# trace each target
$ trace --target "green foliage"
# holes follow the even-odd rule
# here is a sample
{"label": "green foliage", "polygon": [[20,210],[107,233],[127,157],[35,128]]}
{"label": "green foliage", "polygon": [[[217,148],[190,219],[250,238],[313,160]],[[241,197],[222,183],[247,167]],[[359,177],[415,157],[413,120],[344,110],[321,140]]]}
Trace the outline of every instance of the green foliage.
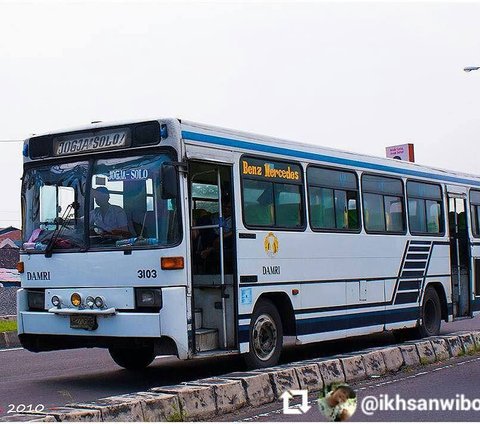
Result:
{"label": "green foliage", "polygon": [[477,350],[475,346],[471,346],[467,351],[467,355],[474,355],[476,351]]}
{"label": "green foliage", "polygon": [[0,320],[0,332],[15,331],[17,330],[17,323],[16,321],[12,321]]}
{"label": "green foliage", "polygon": [[174,412],[169,415],[166,417],[166,421],[171,422],[178,422],[187,421],[187,416],[185,412],[180,408],[176,406],[174,406]]}
{"label": "green foliage", "polygon": [[428,359],[422,357],[421,359],[420,357],[420,364],[423,365],[428,365],[429,363]]}

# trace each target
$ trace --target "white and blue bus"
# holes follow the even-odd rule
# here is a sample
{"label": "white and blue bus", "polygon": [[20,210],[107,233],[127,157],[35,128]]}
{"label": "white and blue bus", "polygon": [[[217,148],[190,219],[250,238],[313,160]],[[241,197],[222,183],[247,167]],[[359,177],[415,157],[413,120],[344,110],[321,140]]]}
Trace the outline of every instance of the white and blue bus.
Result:
{"label": "white and blue bus", "polygon": [[18,292],[18,334],[24,347],[34,352],[83,347],[107,347],[114,361],[128,369],[146,368],[159,353],[177,355],[180,359],[242,353],[251,367],[268,367],[278,362],[284,336],[293,336],[298,344],[343,338],[390,330],[415,332],[419,337],[438,334],[441,322],[475,315],[480,309],[480,178],[388,159],[373,157],[171,119],[142,122],[96,123],[88,126],[35,136],[24,142],[24,167],[22,191],[23,245],[19,267],[22,288]]}

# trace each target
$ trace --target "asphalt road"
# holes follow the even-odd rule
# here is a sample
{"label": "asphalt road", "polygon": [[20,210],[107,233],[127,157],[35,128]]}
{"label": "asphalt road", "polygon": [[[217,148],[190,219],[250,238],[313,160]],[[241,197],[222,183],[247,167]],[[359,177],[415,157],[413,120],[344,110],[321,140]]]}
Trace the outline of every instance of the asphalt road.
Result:
{"label": "asphalt road", "polygon": [[[240,356],[186,361],[180,361],[172,357],[159,358],[145,371],[133,373],[118,367],[110,358],[107,351],[100,349],[84,349],[38,353],[32,353],[22,349],[0,351],[0,416],[6,415],[10,404],[41,405],[48,407],[56,407],[72,402],[91,401],[102,397],[144,390],[154,387],[178,383],[245,369]],[[286,349],[280,360],[284,363],[317,357],[328,356],[337,353],[346,353],[375,346],[384,346],[395,342],[390,332],[383,334],[344,340],[339,342],[327,342]],[[442,332],[476,329],[480,329],[480,316],[473,320],[465,320],[443,325]]]}
{"label": "asphalt road", "polygon": [[[433,365],[408,373],[399,373],[387,378],[366,381],[352,386],[357,395],[357,409],[348,422],[369,421],[381,422],[398,421],[421,422],[455,421],[459,422],[478,421],[480,416],[480,392],[478,388],[478,382],[480,378],[480,357],[478,356],[458,358],[441,364]],[[222,417],[221,421],[252,422],[323,422],[327,421],[317,407],[317,398],[312,396],[308,399],[310,408],[307,413],[296,415],[284,415],[282,402],[278,401],[270,405]],[[468,410],[462,410],[461,402],[458,410],[424,410],[432,398],[452,403],[451,407],[455,408],[456,399],[461,399],[462,394],[464,407],[469,408],[468,402],[476,399],[475,404]],[[423,410],[405,410],[409,404],[411,399]],[[371,397],[382,401],[384,410],[379,410],[381,403],[377,403],[372,408]],[[362,410],[362,403],[371,405],[366,414]],[[290,408],[295,408],[298,404],[295,397],[290,403]],[[396,403],[404,410],[394,410],[397,395],[400,400]]]}

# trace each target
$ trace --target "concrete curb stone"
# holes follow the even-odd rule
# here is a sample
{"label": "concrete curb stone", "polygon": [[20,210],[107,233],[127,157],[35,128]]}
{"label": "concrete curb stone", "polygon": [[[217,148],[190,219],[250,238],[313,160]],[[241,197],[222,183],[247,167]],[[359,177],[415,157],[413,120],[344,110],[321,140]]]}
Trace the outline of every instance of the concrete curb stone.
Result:
{"label": "concrete curb stone", "polygon": [[51,415],[44,416],[40,416],[31,414],[16,414],[14,415],[9,415],[2,417],[0,417],[0,422],[56,422],[56,418]]}
{"label": "concrete curb stone", "polygon": [[447,341],[451,357],[456,357],[460,356],[464,354],[463,346],[458,336],[444,336],[443,339]]}
{"label": "concrete curb stone", "polygon": [[471,334],[463,334],[458,336],[463,346],[464,352],[468,355],[475,353],[476,349],[475,344],[475,342]]}
{"label": "concrete curb stone", "polygon": [[480,331],[475,331],[471,333],[474,340],[476,347],[477,350],[480,350]]}
{"label": "concrete curb stone", "polygon": [[113,396],[99,399],[93,402],[77,403],[68,404],[65,406],[77,409],[95,409],[100,411],[102,421],[124,421],[128,422],[137,421],[143,421],[143,414],[141,402],[135,394],[128,394],[124,395]]}
{"label": "concrete curb stone", "polygon": [[245,391],[248,404],[252,406],[259,406],[264,404],[273,402],[275,399],[275,394],[268,374],[257,372],[253,372],[235,372],[221,376],[219,378],[237,380],[241,381],[243,388]]}
{"label": "concrete curb stone", "polygon": [[17,331],[11,331],[6,333],[7,344],[9,348],[12,348],[16,347],[21,346],[21,344],[18,337]]}
{"label": "concrete curb stone", "polygon": [[295,369],[299,383],[301,389],[306,389],[312,391],[317,391],[323,389],[324,385],[323,381],[318,365],[314,363],[315,364],[306,364],[295,366]]}
{"label": "concrete curb stone", "polygon": [[138,392],[133,394],[140,398],[143,413],[144,421],[148,422],[165,421],[177,416],[181,411],[178,397],[174,394],[170,394],[150,392]]}
{"label": "concrete curb stone", "polygon": [[415,346],[416,346],[420,361],[421,364],[430,364],[436,362],[437,358],[433,347],[431,342],[427,340],[423,341],[415,342]]}
{"label": "concrete curb stone", "polygon": [[230,413],[243,407],[247,402],[246,394],[241,381],[237,380],[231,380],[213,377],[201,380],[199,380],[187,383],[187,385],[205,385],[213,387],[215,395],[217,415],[218,414]]}
{"label": "concrete curb stone", "polygon": [[366,377],[366,373],[364,364],[361,355],[358,355],[350,357],[340,359],[345,373],[345,378],[346,382],[352,382],[360,380]]}
{"label": "concrete curb stone", "polygon": [[365,368],[366,375],[370,377],[371,376],[377,376],[384,375],[387,371],[386,365],[383,356],[381,352],[369,351],[371,352],[366,353],[362,355]]}
{"label": "concrete curb stone", "polygon": [[[0,315],[0,321],[7,321],[9,322],[16,321],[17,317],[16,315]],[[19,415],[21,415],[20,413]]]}
{"label": "concrete curb stone", "polygon": [[408,344],[406,345],[400,345],[399,348],[402,354],[405,366],[416,366],[420,364],[420,360],[415,344]]}
{"label": "concrete curb stone", "polygon": [[0,335],[0,348],[11,348],[20,347],[21,345],[16,331],[10,331],[6,332],[1,332]]}
{"label": "concrete curb stone", "polygon": [[404,361],[402,353],[398,347],[392,347],[388,348],[384,348],[379,351],[382,355],[384,360],[387,371],[392,372],[396,372],[404,365]]}
{"label": "concrete curb stone", "polygon": [[158,393],[165,393],[177,395],[179,400],[182,418],[187,421],[198,420],[205,420],[214,417],[216,413],[216,406],[214,390],[213,386],[174,385],[170,386],[152,388],[151,391]]}
{"label": "concrete curb stone", "polygon": [[339,359],[332,359],[330,360],[321,361],[317,362],[325,387],[326,387],[333,383],[338,383],[345,382],[345,375],[341,363]]}
{"label": "concrete curb stone", "polygon": [[296,390],[300,389],[300,384],[295,371],[295,368],[291,367],[287,368],[280,367],[278,368],[273,368],[268,370],[268,372],[276,398],[279,398],[285,391],[290,390]]}
{"label": "concrete curb stone", "polygon": [[450,357],[450,353],[447,341],[443,339],[437,338],[439,339],[431,339],[432,346],[436,356],[437,361],[441,361],[448,360]]}
{"label": "concrete curb stone", "polygon": [[101,411],[97,409],[82,409],[66,407],[60,407],[62,408],[48,409],[38,413],[31,413],[35,415],[53,416],[56,421],[61,421],[76,422],[80,421],[93,422],[98,422],[102,420],[101,415]]}

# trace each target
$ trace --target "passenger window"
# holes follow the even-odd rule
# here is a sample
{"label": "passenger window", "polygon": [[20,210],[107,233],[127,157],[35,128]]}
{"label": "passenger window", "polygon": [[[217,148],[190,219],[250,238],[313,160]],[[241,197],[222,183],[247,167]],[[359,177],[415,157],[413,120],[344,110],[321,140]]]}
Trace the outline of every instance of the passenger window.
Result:
{"label": "passenger window", "polygon": [[295,164],[252,158],[242,158],[241,162],[243,209],[245,226],[292,229],[302,229],[304,225],[303,198],[303,181],[301,167]]}
{"label": "passenger window", "polygon": [[268,182],[249,180],[245,180],[243,183],[244,211],[245,222],[247,225],[258,226],[274,226],[274,214],[273,207],[274,203],[273,198],[273,184]]}
{"label": "passenger window", "polygon": [[363,198],[365,229],[371,232],[381,232],[401,234],[406,231],[404,208],[404,203],[403,184],[401,180],[392,178],[372,175],[363,175],[362,180]]}
{"label": "passenger window", "polygon": [[442,195],[440,186],[439,185],[409,181],[408,180],[407,185],[408,211],[410,230],[411,234],[443,234],[443,229]]}
{"label": "passenger window", "polygon": [[363,200],[364,198],[364,207],[365,227],[367,231],[371,231],[384,232],[386,229],[385,220],[385,216],[383,198],[381,195],[369,193],[364,193]]}
{"label": "passenger window", "polygon": [[480,237],[480,191],[474,190],[470,190],[470,206],[472,225],[472,232],[475,237]]}
{"label": "passenger window", "polygon": [[332,230],[355,231],[359,229],[358,192],[356,173],[312,166],[308,168],[307,175],[309,198],[309,205],[310,221],[312,229],[317,230]]}

